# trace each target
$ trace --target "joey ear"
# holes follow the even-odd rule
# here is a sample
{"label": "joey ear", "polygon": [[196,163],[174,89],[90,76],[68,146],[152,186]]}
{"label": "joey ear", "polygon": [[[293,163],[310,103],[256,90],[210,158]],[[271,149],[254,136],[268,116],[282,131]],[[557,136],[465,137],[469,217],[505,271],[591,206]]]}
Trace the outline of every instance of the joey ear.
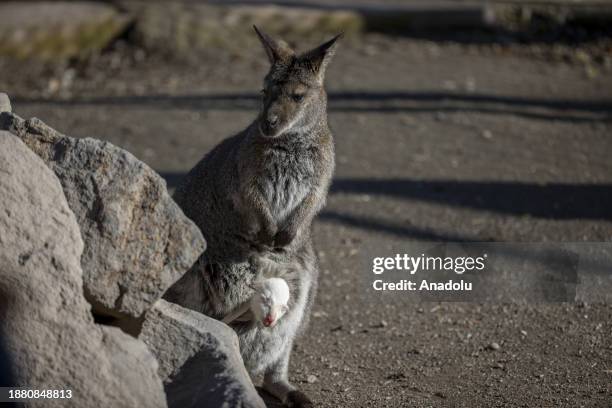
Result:
{"label": "joey ear", "polygon": [[328,41],[315,48],[312,50],[305,53],[300,58],[307,63],[312,72],[318,75],[320,80],[322,80],[327,66],[331,60],[335,52],[336,46],[336,42],[343,36],[342,32]]}
{"label": "joey ear", "polygon": [[261,31],[253,24],[253,27],[259,38],[265,50],[269,60],[271,64],[288,59],[295,54],[288,45],[283,41],[277,41],[275,40],[265,33]]}

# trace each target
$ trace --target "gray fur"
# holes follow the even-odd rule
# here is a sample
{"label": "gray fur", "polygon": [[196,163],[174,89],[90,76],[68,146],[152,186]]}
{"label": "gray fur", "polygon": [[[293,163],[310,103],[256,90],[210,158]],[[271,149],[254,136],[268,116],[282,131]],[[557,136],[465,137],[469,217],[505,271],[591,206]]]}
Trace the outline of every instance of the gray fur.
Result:
{"label": "gray fur", "polygon": [[315,215],[324,205],[334,168],[334,150],[333,139],[327,123],[326,94],[323,88],[324,71],[333,53],[336,38],[304,54],[297,55],[284,43],[275,41],[255,28],[271,62],[271,68],[265,79],[261,111],[255,121],[241,133],[225,140],[208,153],[191,171],[173,197],[186,213],[201,229],[210,246],[196,264],[166,295],[167,299],[219,319],[234,311],[253,296],[251,284],[264,277],[283,277],[289,285],[291,294],[288,312],[273,328],[264,328],[252,322],[236,322],[231,325],[238,332],[242,357],[250,374],[264,373],[264,388],[289,405],[310,406],[309,399],[288,382],[288,364],[294,338],[307,324],[317,285],[318,267],[311,240],[311,224]]}

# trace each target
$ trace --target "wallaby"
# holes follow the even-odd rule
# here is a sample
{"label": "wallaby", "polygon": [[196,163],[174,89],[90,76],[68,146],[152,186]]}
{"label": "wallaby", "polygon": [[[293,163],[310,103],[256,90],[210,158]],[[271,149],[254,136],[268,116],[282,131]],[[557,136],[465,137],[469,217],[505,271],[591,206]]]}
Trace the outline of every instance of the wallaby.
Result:
{"label": "wallaby", "polygon": [[324,205],[334,169],[334,143],[327,121],[327,96],[323,85],[326,68],[332,57],[339,35],[308,52],[297,54],[284,42],[275,40],[254,27],[272,65],[265,79],[260,114],[244,131],[223,141],[205,156],[190,172],[173,196],[183,210],[201,229],[209,246],[194,267],[165,294],[167,299],[221,320],[250,300],[254,294],[253,285],[265,278],[282,277],[288,284],[291,293],[288,311],[273,327],[236,320],[230,324],[238,333],[242,357],[251,375],[264,373],[263,388],[290,406],[312,406],[311,400],[288,382],[288,365],[294,337],[306,327],[317,286],[318,267],[311,240],[311,223],[316,214]]}

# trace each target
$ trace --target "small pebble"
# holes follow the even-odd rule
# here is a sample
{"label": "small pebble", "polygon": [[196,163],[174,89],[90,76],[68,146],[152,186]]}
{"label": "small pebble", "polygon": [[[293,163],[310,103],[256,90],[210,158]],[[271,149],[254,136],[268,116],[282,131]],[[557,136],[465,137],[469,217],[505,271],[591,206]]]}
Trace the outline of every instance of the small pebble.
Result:
{"label": "small pebble", "polygon": [[373,328],[383,328],[388,326],[388,324],[385,320],[381,320],[378,324],[374,324],[369,327]]}
{"label": "small pebble", "polygon": [[492,342],[486,347],[490,350],[496,351],[500,349],[500,345],[498,343],[494,342]]}
{"label": "small pebble", "polygon": [[492,139],[493,137],[493,133],[489,130],[486,129],[481,132],[481,136],[486,139]]}
{"label": "small pebble", "polygon": [[318,379],[314,374],[313,376],[312,374],[307,376],[307,382],[311,384],[312,384],[318,381]]}

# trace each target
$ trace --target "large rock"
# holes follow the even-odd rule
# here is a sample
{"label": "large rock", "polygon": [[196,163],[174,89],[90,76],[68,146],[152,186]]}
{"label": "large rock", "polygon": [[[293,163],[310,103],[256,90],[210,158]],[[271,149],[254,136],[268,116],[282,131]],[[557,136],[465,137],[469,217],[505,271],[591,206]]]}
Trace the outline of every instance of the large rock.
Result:
{"label": "large rock", "polygon": [[43,59],[67,58],[77,56],[85,56],[91,53],[100,51],[125,30],[130,22],[130,17],[109,5],[101,2],[83,1],[49,1],[21,2],[13,1],[0,3],[0,55],[5,55],[21,58],[33,57]]}
{"label": "large rock", "polygon": [[207,406],[254,407],[265,407],[264,403],[257,393],[245,368],[239,350],[237,334],[227,325],[204,315],[160,299],[151,310],[147,312],[139,338],[143,340],[157,358],[159,363],[159,374],[165,384],[169,406],[185,408]]}
{"label": "large rock", "polygon": [[58,180],[43,162],[22,141],[6,132],[0,132],[0,293],[7,294],[5,315],[0,321],[0,332],[4,333],[8,351],[16,367],[17,385],[40,389],[63,389],[72,391],[72,399],[30,400],[28,404],[34,407],[140,407],[162,407],[166,406],[162,383],[156,373],[159,365],[143,343],[116,328],[96,326],[90,311],[90,307],[83,295],[82,273],[79,261],[83,246],[77,222],[67,203]]}
{"label": "large rock", "polygon": [[70,208],[76,216],[85,245],[81,261],[86,296],[98,314],[122,318],[140,318],[184,272],[190,268],[206,247],[200,230],[186,217],[167,192],[165,181],[154,171],[129,153],[107,142],[91,139],[77,139],[62,135],[35,118],[25,121],[12,113],[0,113],[0,129],[5,129],[19,136],[55,173],[61,183]]}
{"label": "large rock", "polygon": [[308,40],[314,43],[342,32],[348,37],[358,34],[364,27],[364,21],[358,14],[352,11],[267,5],[229,4],[193,2],[128,2],[122,3],[135,17],[134,29],[131,34],[136,42],[145,48],[155,52],[169,53],[175,56],[187,58],[201,58],[200,53],[215,48],[223,48],[241,55],[251,49],[260,52],[257,36],[253,32],[252,26],[256,25],[265,29],[268,34],[281,37],[288,42],[299,41],[303,43]]}

